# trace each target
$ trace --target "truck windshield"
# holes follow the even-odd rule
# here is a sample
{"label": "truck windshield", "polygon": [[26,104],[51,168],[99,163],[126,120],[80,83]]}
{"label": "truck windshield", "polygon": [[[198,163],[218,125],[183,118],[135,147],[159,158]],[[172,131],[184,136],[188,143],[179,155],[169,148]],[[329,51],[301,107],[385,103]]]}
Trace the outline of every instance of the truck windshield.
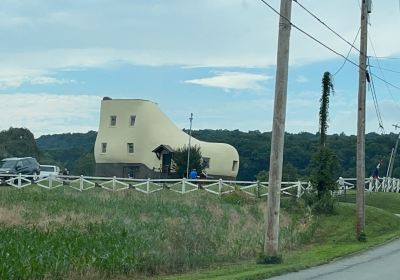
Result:
{"label": "truck windshield", "polygon": [[45,166],[41,165],[40,168],[41,171],[49,172],[53,172],[55,171],[55,167],[51,166]]}

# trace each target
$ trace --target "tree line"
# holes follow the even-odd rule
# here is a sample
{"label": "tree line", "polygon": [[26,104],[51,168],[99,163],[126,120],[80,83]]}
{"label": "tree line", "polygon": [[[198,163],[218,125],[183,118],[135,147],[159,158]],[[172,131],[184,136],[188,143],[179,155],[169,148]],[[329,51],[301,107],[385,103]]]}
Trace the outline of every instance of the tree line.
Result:
{"label": "tree line", "polygon": [[[41,164],[56,164],[63,168],[67,168],[74,174],[94,175],[95,167],[93,148],[97,133],[93,130],[86,133],[71,133],[51,135],[45,135],[35,139],[29,129],[19,128],[12,128],[0,132],[0,158],[15,156],[36,156]],[[237,149],[240,157],[238,180],[254,180],[259,173],[269,169],[269,164],[271,132],[250,131],[246,132],[235,130],[217,130],[205,129],[192,131],[193,137],[204,141],[228,143]],[[289,181],[308,178],[310,174],[310,161],[313,154],[318,148],[321,134],[317,133],[300,132],[302,133],[285,133],[283,181]],[[326,146],[333,150],[337,156],[339,164],[336,175],[344,177],[356,177],[356,136],[341,134],[326,135]],[[385,175],[391,152],[398,135],[393,133],[381,135],[376,133],[367,133],[366,138],[366,175],[370,176],[379,161],[383,160],[380,177]],[[400,179],[400,158],[397,157],[394,164],[393,176]]]}

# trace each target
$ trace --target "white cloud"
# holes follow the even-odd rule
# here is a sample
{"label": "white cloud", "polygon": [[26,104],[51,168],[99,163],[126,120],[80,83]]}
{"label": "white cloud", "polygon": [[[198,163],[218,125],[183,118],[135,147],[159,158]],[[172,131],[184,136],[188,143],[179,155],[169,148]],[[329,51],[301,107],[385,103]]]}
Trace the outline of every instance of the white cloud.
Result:
{"label": "white cloud", "polygon": [[301,83],[305,83],[309,82],[308,78],[302,75],[300,75],[296,78],[296,82]]}
{"label": "white cloud", "polygon": [[12,67],[14,68],[0,68],[0,89],[5,89],[16,88],[24,84],[38,85],[51,84],[59,84],[74,83],[74,80],[58,79],[50,76],[52,75],[46,71],[41,70],[29,69],[18,68]]}
{"label": "white cloud", "polygon": [[[260,1],[239,0],[169,1],[120,1],[117,6],[111,1],[83,1],[63,2],[55,4],[51,1],[42,0],[21,4],[17,1],[3,1],[0,5],[0,37],[9,38],[6,43],[0,45],[0,61],[13,64],[26,69],[38,69],[45,70],[70,67],[96,67],[117,61],[148,65],[158,65],[175,64],[193,66],[266,66],[275,65],[278,27],[278,17]],[[400,21],[396,4],[389,1],[376,6],[371,16],[370,34],[374,40],[378,54],[382,56],[391,54],[400,53],[400,37],[395,35]],[[320,1],[306,5],[325,22],[350,42],[357,33],[359,25],[359,9],[357,1],[339,0],[330,2]],[[292,64],[305,64],[338,57],[293,28],[292,29],[290,56]],[[292,21],[298,26],[342,54],[347,53],[349,46],[330,32],[294,3]],[[272,1],[275,8],[279,9],[277,1]],[[332,17],[333,13],[341,17]]]}
{"label": "white cloud", "polygon": [[183,82],[188,83],[194,84],[211,87],[215,87],[222,88],[228,90],[257,90],[261,88],[260,82],[266,81],[271,79],[273,77],[265,75],[248,73],[238,72],[221,72],[216,75],[212,77],[206,78],[187,80]]}
{"label": "white cloud", "polygon": [[84,95],[55,95],[43,93],[41,94],[30,94],[20,93],[18,94],[0,94],[0,112],[0,130],[8,129],[10,127],[25,127],[32,131],[36,137],[45,134],[51,134],[71,132],[85,132],[98,129],[98,125],[101,97]]}

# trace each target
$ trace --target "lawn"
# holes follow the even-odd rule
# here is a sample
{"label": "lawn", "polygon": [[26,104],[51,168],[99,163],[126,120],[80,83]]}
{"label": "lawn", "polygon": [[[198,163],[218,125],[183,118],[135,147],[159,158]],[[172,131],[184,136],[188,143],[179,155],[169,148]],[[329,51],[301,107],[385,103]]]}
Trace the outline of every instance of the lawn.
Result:
{"label": "lawn", "polygon": [[[114,193],[97,188],[83,192],[64,187],[50,191],[34,186],[19,190],[8,187],[0,187],[0,279],[143,279],[259,279],[325,262],[333,258],[375,245],[398,235],[400,231],[400,219],[388,212],[374,207],[367,207],[367,243],[360,243],[355,240],[354,232],[355,212],[354,205],[343,203],[339,205],[337,214],[332,216],[316,216],[294,200],[286,198],[282,199],[281,232],[280,242],[285,262],[279,265],[255,265],[255,258],[262,248],[264,233],[263,219],[266,203],[265,199],[255,200],[239,193],[228,196],[219,197],[202,191],[182,195],[167,191],[146,195],[130,189]],[[387,200],[396,199],[400,196],[381,197],[379,192],[370,201],[385,201],[384,206],[393,205]]]}

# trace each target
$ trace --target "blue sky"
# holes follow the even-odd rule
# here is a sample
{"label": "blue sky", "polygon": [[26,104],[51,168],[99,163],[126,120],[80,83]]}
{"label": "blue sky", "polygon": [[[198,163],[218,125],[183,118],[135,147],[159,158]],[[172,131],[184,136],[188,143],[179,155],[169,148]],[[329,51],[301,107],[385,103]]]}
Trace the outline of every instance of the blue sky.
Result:
{"label": "blue sky", "polygon": [[[181,128],[188,127],[190,112],[194,114],[193,129],[229,129],[270,131],[272,122],[277,41],[278,17],[259,0],[145,0],[141,1],[115,0],[56,1],[48,0],[2,0],[0,4],[0,94],[0,130],[12,127],[27,127],[37,136],[68,132],[84,132],[98,129],[100,101],[103,96],[115,98],[142,98],[157,102],[162,110]],[[319,103],[322,76],[325,71],[336,72],[344,61],[292,28],[286,128],[288,132],[317,132]],[[370,58],[371,65],[400,72],[400,48],[400,38],[397,34],[400,23],[399,0],[375,1],[369,28],[369,55],[374,55],[372,45],[380,59]],[[347,62],[342,70],[334,77],[335,93],[331,100],[329,133],[356,134],[358,69]],[[360,13],[359,0],[344,0],[328,1],[305,0],[299,1],[349,41],[353,41],[359,29]],[[292,22],[345,56],[350,48],[293,2]],[[375,79],[376,93],[386,133],[395,131],[391,124],[400,123],[400,91]],[[371,94],[367,91],[367,132],[380,132]],[[400,87],[400,74],[372,67],[373,73]],[[352,49],[349,58],[358,63],[358,52]],[[279,0],[266,0],[278,10]],[[360,46],[357,38],[355,45]]]}

